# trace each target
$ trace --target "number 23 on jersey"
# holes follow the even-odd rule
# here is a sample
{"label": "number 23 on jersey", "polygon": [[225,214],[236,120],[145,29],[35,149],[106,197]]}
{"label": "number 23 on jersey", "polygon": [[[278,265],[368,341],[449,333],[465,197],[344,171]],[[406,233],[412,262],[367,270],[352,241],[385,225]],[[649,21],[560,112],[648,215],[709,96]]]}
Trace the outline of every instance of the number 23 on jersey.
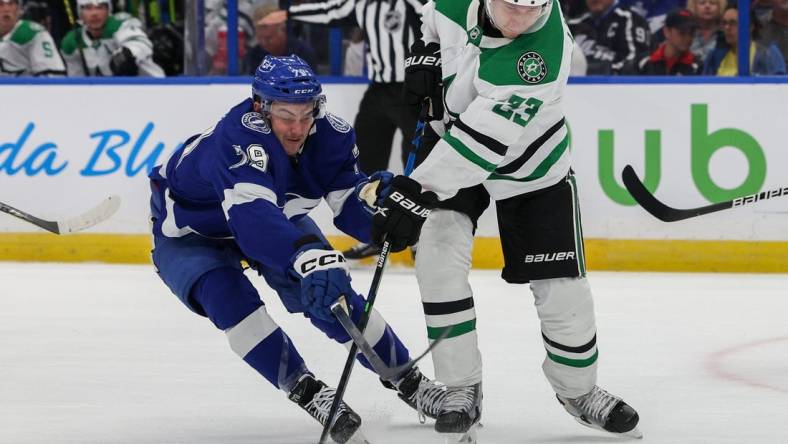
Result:
{"label": "number 23 on jersey", "polygon": [[500,103],[491,108],[494,113],[523,127],[535,116],[543,102],[535,98],[524,98],[513,94],[506,103]]}

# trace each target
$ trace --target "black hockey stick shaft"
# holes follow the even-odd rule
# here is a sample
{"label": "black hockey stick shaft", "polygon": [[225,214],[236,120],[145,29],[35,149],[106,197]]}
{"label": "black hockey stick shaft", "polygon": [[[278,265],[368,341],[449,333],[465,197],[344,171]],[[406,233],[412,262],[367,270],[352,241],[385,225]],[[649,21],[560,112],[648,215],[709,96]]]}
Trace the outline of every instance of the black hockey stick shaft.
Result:
{"label": "black hockey stick shaft", "polygon": [[[331,408],[319,440],[320,444],[325,444],[330,429],[342,400],[354,365],[355,359],[358,349],[356,342],[352,342],[335,395]],[[377,291],[381,281],[390,250],[390,242],[384,238],[382,250],[378,259],[366,303],[359,321],[358,327],[362,334],[365,330],[368,321],[377,295]]]}
{"label": "black hockey stick shaft", "polygon": [[788,196],[788,186],[768,191],[764,191],[730,200],[696,208],[686,209],[679,209],[667,206],[656,198],[646,187],[629,164],[622,171],[622,180],[627,190],[640,206],[655,217],[665,222],[671,222],[683,220],[703,215],[750,204],[776,197]]}
{"label": "black hockey stick shaft", "polygon": [[46,230],[55,234],[60,234],[57,222],[43,220],[28,213],[15,208],[0,201],[0,211],[16,217]]}
{"label": "black hockey stick shaft", "polygon": [[[352,342],[350,349],[331,408],[319,440],[319,444],[324,444],[335,416],[341,403],[355,360],[355,356],[358,349],[356,342]],[[384,234],[382,250],[378,259],[364,310],[360,318],[358,327],[362,334],[365,330],[377,293],[390,250],[390,243]],[[426,123],[426,116],[431,108],[429,100],[425,99],[422,106],[413,141],[413,146],[408,161],[405,166],[405,176],[410,175],[414,167],[415,153],[420,147]]]}

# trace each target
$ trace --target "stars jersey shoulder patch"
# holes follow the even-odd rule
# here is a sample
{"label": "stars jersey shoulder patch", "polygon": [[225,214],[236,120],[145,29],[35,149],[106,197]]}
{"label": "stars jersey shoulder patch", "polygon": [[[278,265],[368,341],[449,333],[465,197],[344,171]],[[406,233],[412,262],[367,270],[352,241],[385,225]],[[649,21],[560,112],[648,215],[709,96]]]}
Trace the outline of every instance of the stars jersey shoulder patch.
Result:
{"label": "stars jersey shoulder patch", "polygon": [[241,124],[245,127],[253,131],[258,132],[264,134],[270,134],[271,130],[266,121],[260,113],[252,111],[244,114],[241,118]]}
{"label": "stars jersey shoulder patch", "polygon": [[530,51],[525,53],[518,59],[517,66],[517,70],[520,77],[526,82],[532,84],[536,84],[543,80],[547,75],[547,66],[542,56],[536,52]]}
{"label": "stars jersey shoulder patch", "polygon": [[341,118],[331,113],[327,112],[325,117],[332,127],[337,131],[341,133],[347,133],[351,130],[351,126],[348,122]]}

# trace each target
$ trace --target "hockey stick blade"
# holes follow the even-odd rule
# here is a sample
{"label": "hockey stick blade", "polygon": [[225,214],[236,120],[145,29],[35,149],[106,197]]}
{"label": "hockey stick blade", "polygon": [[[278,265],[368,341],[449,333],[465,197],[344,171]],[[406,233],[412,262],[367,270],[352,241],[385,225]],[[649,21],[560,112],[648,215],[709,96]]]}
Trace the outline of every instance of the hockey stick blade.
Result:
{"label": "hockey stick blade", "polygon": [[702,207],[691,209],[678,209],[667,206],[658,200],[646,187],[637,175],[631,165],[627,165],[623,170],[622,175],[623,182],[627,190],[639,205],[649,213],[658,219],[664,222],[671,222],[678,221],[710,213],[727,209],[733,207],[736,200],[732,201],[718,203]]}
{"label": "hockey stick blade", "polygon": [[23,211],[19,210],[4,203],[0,202],[0,211],[16,217],[39,227],[54,234],[68,234],[84,230],[93,226],[109,218],[117,211],[120,206],[121,198],[116,195],[112,195],[104,200],[96,206],[78,216],[68,219],[60,221],[50,221],[39,218]]}
{"label": "hockey stick blade", "polygon": [[331,306],[331,311],[346,331],[378,375],[384,380],[389,381],[394,381],[397,377],[402,375],[413,367],[424,357],[436,347],[450,332],[450,328],[445,329],[440,336],[433,341],[428,348],[415,358],[402,365],[391,367],[386,364],[364,337],[362,333],[357,327],[348,314],[341,302],[338,302]]}

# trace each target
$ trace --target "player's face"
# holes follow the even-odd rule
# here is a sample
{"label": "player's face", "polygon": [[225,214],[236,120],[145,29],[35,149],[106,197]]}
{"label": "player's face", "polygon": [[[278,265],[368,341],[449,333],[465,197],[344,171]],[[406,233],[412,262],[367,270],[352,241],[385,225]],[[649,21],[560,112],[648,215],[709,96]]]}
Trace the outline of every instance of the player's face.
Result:
{"label": "player's face", "polygon": [[16,0],[0,0],[0,36],[3,36],[9,32],[10,32],[16,23],[19,13],[19,6]]}
{"label": "player's face", "polygon": [[314,122],[314,113],[315,103],[308,103],[300,104],[275,102],[271,105],[270,116],[271,126],[274,134],[280,142],[289,156],[295,156],[303,144]]}
{"label": "player's face", "polygon": [[517,37],[533,25],[539,19],[543,6],[535,6],[537,7],[515,5],[502,0],[489,0],[495,25],[501,32],[503,36],[512,39]]}
{"label": "player's face", "polygon": [[600,14],[603,12],[613,4],[614,0],[586,0],[587,7],[592,14]]}
{"label": "player's face", "polygon": [[94,5],[93,3],[80,7],[80,15],[88,30],[96,32],[100,32],[103,28],[109,16],[109,9],[107,4]]}

